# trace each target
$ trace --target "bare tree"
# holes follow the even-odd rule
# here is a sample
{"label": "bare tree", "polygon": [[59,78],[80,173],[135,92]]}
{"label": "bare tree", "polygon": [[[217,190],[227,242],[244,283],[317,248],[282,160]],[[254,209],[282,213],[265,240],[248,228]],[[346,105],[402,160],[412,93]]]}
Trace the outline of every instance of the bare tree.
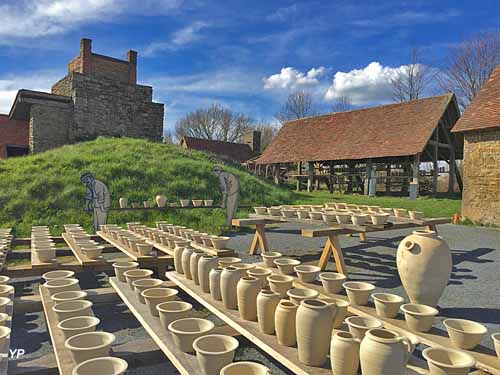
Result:
{"label": "bare tree", "polygon": [[404,102],[419,99],[423,94],[429,83],[432,73],[429,67],[421,63],[421,54],[419,48],[412,48],[410,51],[410,63],[404,66],[401,72],[391,79],[390,83],[392,87],[393,97],[397,102]]}
{"label": "bare tree", "polygon": [[243,134],[252,129],[252,119],[248,116],[239,113],[235,113],[228,109],[214,103],[211,107],[204,109],[198,109],[188,114],[184,117],[178,120],[175,126],[175,130],[176,138],[180,140],[184,136],[233,142],[240,140]]}
{"label": "bare tree", "polygon": [[166,144],[174,144],[173,136],[171,131],[170,130],[166,132],[165,131],[163,138],[163,143]]}
{"label": "bare tree", "polygon": [[341,96],[336,99],[332,106],[332,112],[336,113],[341,112],[346,112],[352,110],[354,107],[352,103],[352,98],[347,95],[343,95],[345,96]]}
{"label": "bare tree", "polygon": [[275,116],[281,124],[290,121],[310,116],[317,114],[316,107],[314,103],[313,97],[311,93],[307,91],[303,90],[299,90],[292,93],[288,96],[287,100],[284,104],[279,112]]}
{"label": "bare tree", "polygon": [[458,46],[450,48],[446,66],[442,70],[438,76],[438,81],[441,88],[447,92],[454,92],[457,96],[458,103],[461,109],[465,109],[472,100],[477,94],[485,82],[490,76],[493,71],[500,63],[500,30],[481,33],[462,43]]}

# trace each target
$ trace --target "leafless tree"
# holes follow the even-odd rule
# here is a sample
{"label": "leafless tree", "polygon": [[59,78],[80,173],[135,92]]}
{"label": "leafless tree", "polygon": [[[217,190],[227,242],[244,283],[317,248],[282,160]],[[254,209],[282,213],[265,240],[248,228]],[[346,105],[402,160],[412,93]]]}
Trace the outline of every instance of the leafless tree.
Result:
{"label": "leafless tree", "polygon": [[170,130],[166,132],[165,131],[163,138],[163,143],[166,144],[174,144],[173,136],[171,131]]}
{"label": "leafless tree", "polygon": [[176,138],[180,140],[184,136],[233,142],[240,140],[243,134],[252,129],[252,119],[246,115],[234,112],[217,104],[213,104],[211,107],[204,109],[198,109],[188,114],[184,117],[178,120],[175,126],[175,132]]}
{"label": "leafless tree", "polygon": [[450,48],[446,64],[438,76],[438,81],[441,88],[447,92],[454,92],[457,96],[458,103],[461,109],[465,109],[472,100],[477,94],[494,69],[500,64],[500,29],[497,30],[481,33],[462,43],[458,46]]}
{"label": "leafless tree", "polygon": [[412,48],[410,51],[410,60],[408,64],[404,66],[402,71],[394,77],[390,81],[392,87],[393,99],[399,102],[404,102],[419,99],[426,89],[430,81],[432,74],[432,72],[428,66],[421,63],[421,54],[419,48]]}
{"label": "leafless tree", "polygon": [[336,113],[341,112],[346,112],[352,110],[354,107],[352,103],[352,99],[350,96],[346,95],[345,96],[341,96],[336,99],[332,106],[332,112]]}
{"label": "leafless tree", "polygon": [[310,116],[317,114],[316,107],[311,93],[307,91],[303,90],[299,90],[292,93],[288,96],[287,100],[284,104],[279,112],[275,116],[281,124],[290,121]]}

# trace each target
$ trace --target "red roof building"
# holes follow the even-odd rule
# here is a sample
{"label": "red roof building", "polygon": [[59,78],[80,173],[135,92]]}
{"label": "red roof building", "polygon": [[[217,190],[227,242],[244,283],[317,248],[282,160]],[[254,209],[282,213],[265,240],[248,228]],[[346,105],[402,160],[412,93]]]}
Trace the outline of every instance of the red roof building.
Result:
{"label": "red roof building", "polygon": [[27,121],[23,121],[10,119],[8,115],[0,114],[0,159],[4,159],[8,157],[15,156],[26,155],[29,151],[29,126]]}

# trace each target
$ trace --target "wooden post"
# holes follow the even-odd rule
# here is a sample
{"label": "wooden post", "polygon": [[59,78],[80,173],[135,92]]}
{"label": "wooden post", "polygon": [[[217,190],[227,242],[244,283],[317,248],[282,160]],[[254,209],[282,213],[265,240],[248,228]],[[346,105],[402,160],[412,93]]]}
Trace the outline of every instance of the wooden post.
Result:
{"label": "wooden post", "polygon": [[412,168],[413,172],[413,180],[417,183],[416,190],[416,194],[418,198],[419,194],[419,173],[420,157],[420,153],[416,153],[418,154],[414,155]]}
{"label": "wooden post", "polygon": [[307,171],[308,175],[307,186],[307,191],[310,192],[313,188],[313,168],[312,162],[308,161],[307,164]]}
{"label": "wooden post", "polygon": [[366,164],[365,174],[364,187],[364,195],[369,195],[369,189],[371,176],[371,172],[372,164],[371,159],[367,159]]}
{"label": "wooden post", "polygon": [[435,196],[437,192],[438,172],[438,144],[439,140],[438,129],[436,129],[435,132],[436,142],[434,145],[432,152],[433,173],[432,184],[432,195]]}
{"label": "wooden post", "polygon": [[276,185],[280,185],[280,163],[273,165],[273,174],[274,182]]}
{"label": "wooden post", "polygon": [[353,162],[348,162],[348,175],[347,192],[348,194],[352,194],[353,192],[353,177],[354,169]]}
{"label": "wooden post", "polygon": [[300,175],[302,174],[302,162],[298,162],[297,165],[297,180],[296,189],[297,191],[301,191],[301,179]]}
{"label": "wooden post", "polygon": [[389,195],[391,190],[391,163],[387,163],[389,164],[386,164],[386,178],[385,185],[386,195]]}

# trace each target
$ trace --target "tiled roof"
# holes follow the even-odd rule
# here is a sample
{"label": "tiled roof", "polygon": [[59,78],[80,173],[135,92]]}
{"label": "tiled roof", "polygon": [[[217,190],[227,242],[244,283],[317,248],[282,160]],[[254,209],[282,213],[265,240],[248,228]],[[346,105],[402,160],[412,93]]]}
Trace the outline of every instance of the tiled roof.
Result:
{"label": "tiled roof", "polygon": [[500,127],[500,64],[493,72],[488,80],[483,86],[477,95],[466,109],[463,115],[452,130],[454,132],[458,132],[482,129]]}
{"label": "tiled roof", "polygon": [[189,137],[184,136],[181,143],[184,143],[188,149],[193,149],[195,150],[209,152],[223,158],[238,162],[243,162],[255,156],[251,148],[248,144],[236,143],[214,140]]}
{"label": "tiled roof", "polygon": [[310,117],[289,122],[282,127],[276,137],[257,161],[258,164],[266,164],[307,161],[350,160],[370,158],[403,156],[416,154],[423,151],[440,119],[449,107],[455,106],[455,99],[453,94],[446,95],[358,110]]}

